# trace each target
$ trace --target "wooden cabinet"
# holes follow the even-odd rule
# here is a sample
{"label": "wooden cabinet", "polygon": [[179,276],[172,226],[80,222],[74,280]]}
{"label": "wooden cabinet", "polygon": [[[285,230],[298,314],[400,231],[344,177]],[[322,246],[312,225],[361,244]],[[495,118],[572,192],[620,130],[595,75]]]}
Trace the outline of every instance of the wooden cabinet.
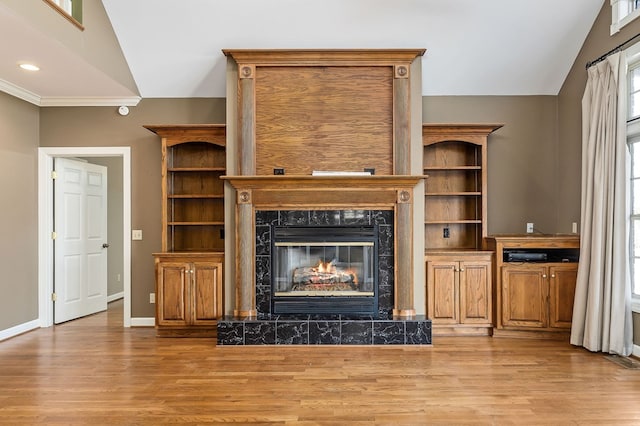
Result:
{"label": "wooden cabinet", "polygon": [[425,258],[427,269],[427,312],[432,321],[434,334],[490,334],[492,329],[492,253],[484,250],[484,239],[487,233],[487,148],[488,136],[503,125],[496,124],[424,124],[423,129],[423,171],[428,177],[425,181],[424,221],[425,231]]}
{"label": "wooden cabinet", "polygon": [[503,327],[553,329],[570,329],[572,320],[573,304],[577,274],[577,263],[553,266],[529,265],[510,265],[502,267],[502,323]]}
{"label": "wooden cabinet", "polygon": [[156,125],[144,127],[161,136],[162,162],[162,251],[153,255],[156,259],[156,325],[159,335],[206,335],[215,336],[216,319],[222,316],[222,268],[224,252],[224,185],[220,177],[226,174],[225,125]]}
{"label": "wooden cabinet", "polygon": [[193,334],[209,335],[216,330],[217,320],[222,314],[222,303],[223,255],[216,255],[202,254],[197,256],[177,254],[156,254],[157,291],[157,324],[161,335]]}
{"label": "wooden cabinet", "polygon": [[426,257],[427,279],[427,313],[432,322],[434,335],[476,334],[489,335],[493,327],[492,318],[492,252],[477,251],[464,253],[436,252],[429,253]]}
{"label": "wooden cabinet", "polygon": [[[496,325],[495,335],[523,335],[527,332],[552,332],[568,332],[571,327],[574,297],[578,267],[579,237],[574,235],[558,236],[526,235],[528,236],[497,236],[488,238],[489,246],[496,249]],[[508,254],[511,250],[520,253],[544,253],[547,259],[535,262],[520,261],[510,261]]]}

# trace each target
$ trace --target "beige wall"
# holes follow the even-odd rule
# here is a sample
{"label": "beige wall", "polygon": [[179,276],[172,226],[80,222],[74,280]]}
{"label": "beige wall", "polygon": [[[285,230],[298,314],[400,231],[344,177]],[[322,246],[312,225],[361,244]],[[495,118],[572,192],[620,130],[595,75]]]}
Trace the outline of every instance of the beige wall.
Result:
{"label": "beige wall", "polygon": [[459,96],[455,97],[423,97],[423,122],[428,123],[498,123],[505,125],[489,137],[488,152],[488,234],[525,233],[527,222],[533,222],[536,229],[545,233],[571,232],[571,222],[579,220],[579,215],[566,217],[558,221],[557,177],[559,164],[557,138],[557,104],[555,96]]}
{"label": "beige wall", "polygon": [[[425,122],[497,122],[506,124],[490,138],[489,150],[489,233],[523,232],[525,222],[532,221],[544,232],[566,232],[555,221],[557,199],[554,191],[556,175],[556,156],[550,153],[555,149],[556,113],[555,97],[423,97],[423,118]],[[145,99],[125,117],[118,115],[115,107],[62,107],[42,108],[40,114],[40,145],[44,147],[63,146],[130,146],[132,150],[132,229],[143,229],[144,240],[132,242],[132,317],[152,317],[155,313],[147,295],[154,290],[153,260],[151,254],[160,249],[160,144],[157,136],[143,128],[143,124],[225,123],[225,99]]]}
{"label": "beige wall", "polygon": [[0,211],[0,267],[3,273],[0,283],[0,331],[38,319],[38,267],[37,208],[37,152],[39,136],[38,126],[39,112],[37,107],[0,92],[0,191],[2,207]]}
{"label": "beige wall", "polygon": [[129,116],[119,116],[116,107],[60,107],[42,108],[40,114],[40,147],[83,146],[131,146],[132,179],[131,229],[142,229],[143,241],[132,241],[132,301],[132,318],[154,317],[154,305],[149,303],[149,293],[154,292],[154,271],[152,253],[160,251],[161,215],[160,139],[154,134],[143,128],[143,124],[225,123],[225,99],[148,99],[141,101],[137,107],[132,107]]}

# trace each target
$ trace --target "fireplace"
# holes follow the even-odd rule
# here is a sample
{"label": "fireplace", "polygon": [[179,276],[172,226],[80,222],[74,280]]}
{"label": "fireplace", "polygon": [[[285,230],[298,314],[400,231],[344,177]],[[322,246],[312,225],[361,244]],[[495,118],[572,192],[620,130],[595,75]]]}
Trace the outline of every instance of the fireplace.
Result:
{"label": "fireplace", "polygon": [[[236,231],[235,308],[232,315],[218,321],[218,345],[309,344],[351,345],[355,344],[431,344],[431,322],[422,315],[416,315],[413,308],[411,207],[413,188],[420,178],[412,176],[368,176],[364,177],[318,176],[275,176],[225,176],[236,190]],[[360,314],[362,308],[350,306],[348,312],[341,307],[332,313],[279,313],[276,300],[303,296],[308,309],[335,309],[331,305],[340,297],[356,299],[348,303],[366,304],[372,289],[375,298],[373,307],[366,306],[366,314]],[[358,289],[295,289],[306,294],[283,295],[293,289],[293,275],[297,267],[299,276],[319,276],[306,282],[337,275],[349,285],[357,285]],[[301,251],[319,259],[293,262],[279,272],[273,258],[280,249],[286,254],[287,244],[276,245],[276,240],[281,243],[291,243],[293,256],[302,259]],[[321,272],[319,251],[338,247],[340,255],[323,255],[325,265],[335,259],[336,273]],[[287,284],[274,290],[272,276],[286,277],[280,281]],[[311,294],[329,303],[324,306],[309,302]],[[301,232],[305,233],[311,228],[319,228],[297,241]],[[345,250],[346,239],[353,243],[350,250]],[[329,242],[317,235],[333,235]],[[373,257],[373,264],[364,261],[364,257]],[[352,233],[362,233],[354,239]],[[355,278],[349,278],[356,268]]]}
{"label": "fireplace", "polygon": [[349,314],[377,316],[377,296],[378,230],[377,225],[362,226],[272,226],[272,314]]}
{"label": "fireplace", "polygon": [[260,210],[255,212],[255,258],[256,306],[258,316],[281,315],[335,315],[365,316],[373,318],[391,318],[393,309],[394,267],[394,219],[392,210],[282,210],[272,211]]}

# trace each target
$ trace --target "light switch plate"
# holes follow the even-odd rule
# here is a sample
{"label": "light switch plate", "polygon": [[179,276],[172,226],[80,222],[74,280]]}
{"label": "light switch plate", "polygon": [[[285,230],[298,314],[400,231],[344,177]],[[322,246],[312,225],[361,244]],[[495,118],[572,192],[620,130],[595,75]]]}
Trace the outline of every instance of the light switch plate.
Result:
{"label": "light switch plate", "polygon": [[142,230],[132,230],[132,240],[142,240]]}

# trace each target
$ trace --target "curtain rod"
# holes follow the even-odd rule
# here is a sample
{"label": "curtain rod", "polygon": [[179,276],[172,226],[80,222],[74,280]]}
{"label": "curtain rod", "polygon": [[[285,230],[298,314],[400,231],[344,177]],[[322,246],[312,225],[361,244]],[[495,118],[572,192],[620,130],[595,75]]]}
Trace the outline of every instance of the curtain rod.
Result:
{"label": "curtain rod", "polygon": [[620,44],[593,61],[587,62],[586,67],[587,69],[596,64],[602,61],[612,54],[613,54],[619,51],[627,44],[639,37],[640,37],[640,33],[639,33]]}

